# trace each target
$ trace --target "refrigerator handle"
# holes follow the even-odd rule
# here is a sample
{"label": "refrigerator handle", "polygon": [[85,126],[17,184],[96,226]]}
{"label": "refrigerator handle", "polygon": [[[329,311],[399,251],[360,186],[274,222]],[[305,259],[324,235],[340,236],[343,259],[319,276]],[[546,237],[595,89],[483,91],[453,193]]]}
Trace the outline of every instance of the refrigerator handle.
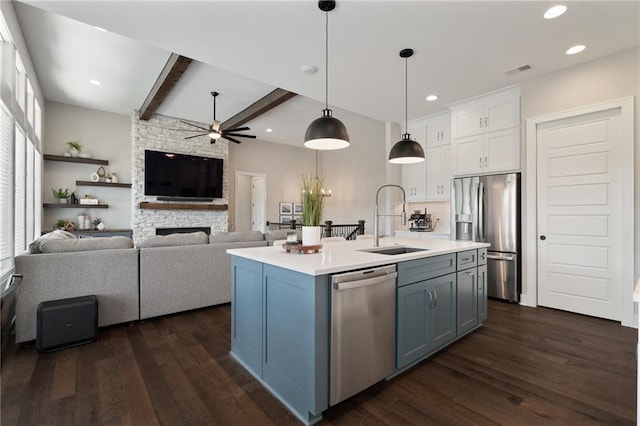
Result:
{"label": "refrigerator handle", "polygon": [[484,220],[483,216],[484,194],[484,183],[479,181],[478,194],[478,229],[479,233],[478,237],[478,241],[483,242],[484,240],[484,223],[483,225]]}

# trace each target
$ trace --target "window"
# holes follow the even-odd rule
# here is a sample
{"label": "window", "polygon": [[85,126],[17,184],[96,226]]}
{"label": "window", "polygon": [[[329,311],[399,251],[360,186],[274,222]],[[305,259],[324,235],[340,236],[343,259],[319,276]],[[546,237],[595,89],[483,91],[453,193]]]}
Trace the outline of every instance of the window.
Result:
{"label": "window", "polygon": [[15,129],[15,178],[14,182],[15,194],[14,204],[15,208],[14,217],[14,234],[15,238],[14,245],[15,254],[19,254],[23,252],[26,246],[26,231],[25,227],[26,219],[26,196],[25,192],[26,188],[26,141],[24,133],[20,127],[16,124]]}
{"label": "window", "polygon": [[42,127],[42,108],[36,97],[35,90],[38,84],[34,76],[28,76],[22,59],[29,60],[28,51],[20,58],[0,9],[0,57],[4,66],[0,67],[0,84],[3,88],[0,92],[0,289],[6,284],[15,267],[15,256],[25,251],[29,243],[41,233],[42,205],[41,183],[42,175],[42,155],[40,151]]}
{"label": "window", "polygon": [[13,129],[14,123],[11,115],[5,106],[4,103],[0,102],[0,279],[4,280],[7,274],[13,267],[13,247],[10,245],[13,240],[13,152],[14,141],[13,138]]}

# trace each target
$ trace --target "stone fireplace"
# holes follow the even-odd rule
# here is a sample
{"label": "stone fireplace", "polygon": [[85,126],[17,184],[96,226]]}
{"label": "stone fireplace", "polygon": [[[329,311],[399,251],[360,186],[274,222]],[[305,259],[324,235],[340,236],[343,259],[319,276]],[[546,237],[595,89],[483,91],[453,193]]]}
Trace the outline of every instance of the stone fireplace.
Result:
{"label": "stone fireplace", "polygon": [[[131,147],[132,177],[132,220],[133,240],[137,244],[146,237],[156,235],[157,229],[168,228],[172,229],[179,228],[206,228],[210,231],[228,231],[228,209],[185,209],[176,204],[176,209],[166,209],[171,203],[165,203],[162,209],[140,208],[142,202],[156,203],[155,197],[144,196],[144,155],[145,149],[209,157],[222,158],[224,162],[223,171],[223,198],[214,200],[213,204],[228,205],[229,187],[229,176],[228,141],[219,138],[214,145],[207,136],[184,140],[190,133],[181,130],[193,130],[175,118],[155,114],[149,121],[140,120],[137,111],[132,117],[132,142]],[[209,126],[202,123],[203,127]]]}

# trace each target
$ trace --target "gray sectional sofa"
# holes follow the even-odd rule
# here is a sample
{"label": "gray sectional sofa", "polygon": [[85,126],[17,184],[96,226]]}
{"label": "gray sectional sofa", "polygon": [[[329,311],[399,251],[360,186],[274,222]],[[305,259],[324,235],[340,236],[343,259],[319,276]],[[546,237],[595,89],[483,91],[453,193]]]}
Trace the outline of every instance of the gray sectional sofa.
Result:
{"label": "gray sectional sofa", "polygon": [[210,236],[200,233],[150,237],[134,249],[132,239],[120,237],[84,239],[38,240],[31,245],[31,253],[16,256],[16,273],[23,275],[21,291],[16,308],[16,343],[36,339],[36,312],[40,302],[96,294],[99,305],[99,327],[127,322],[230,302],[231,264],[226,249],[265,246],[281,236],[274,233],[253,231],[240,233],[215,232]]}

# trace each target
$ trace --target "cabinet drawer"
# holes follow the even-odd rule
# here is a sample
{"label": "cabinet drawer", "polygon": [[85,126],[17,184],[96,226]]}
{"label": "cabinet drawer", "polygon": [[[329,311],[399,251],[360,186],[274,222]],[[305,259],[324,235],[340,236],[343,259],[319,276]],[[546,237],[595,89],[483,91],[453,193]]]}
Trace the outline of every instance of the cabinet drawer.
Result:
{"label": "cabinet drawer", "polygon": [[485,265],[487,262],[487,249],[486,247],[484,248],[478,249],[478,265]]}
{"label": "cabinet drawer", "polygon": [[443,255],[419,259],[398,263],[398,287],[428,279],[448,274],[456,271],[456,258],[454,254]]}
{"label": "cabinet drawer", "polygon": [[478,262],[477,258],[478,254],[476,249],[472,249],[474,250],[469,250],[457,253],[457,270],[463,270],[468,268],[477,266]]}

